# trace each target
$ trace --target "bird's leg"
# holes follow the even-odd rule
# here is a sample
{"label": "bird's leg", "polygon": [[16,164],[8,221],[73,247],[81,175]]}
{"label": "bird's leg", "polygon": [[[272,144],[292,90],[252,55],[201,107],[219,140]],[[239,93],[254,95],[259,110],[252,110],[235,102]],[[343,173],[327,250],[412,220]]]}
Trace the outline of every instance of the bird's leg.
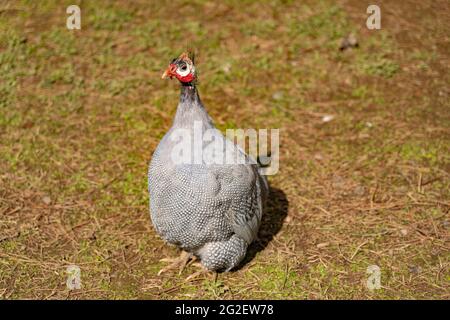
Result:
{"label": "bird's leg", "polygon": [[169,258],[162,259],[159,261],[166,262],[171,262],[170,264],[162,269],[158,272],[158,276],[170,270],[179,268],[179,275],[180,275],[187,265],[189,261],[192,257],[192,254],[185,251],[182,251],[182,252],[178,258],[171,259]]}
{"label": "bird's leg", "polygon": [[212,274],[214,278],[214,282],[218,281],[217,280],[218,273],[214,271],[211,271],[204,267],[202,264],[198,263],[191,264],[197,267],[201,269],[200,270],[192,274],[185,279],[186,282],[189,282],[193,280],[202,275],[210,275]]}

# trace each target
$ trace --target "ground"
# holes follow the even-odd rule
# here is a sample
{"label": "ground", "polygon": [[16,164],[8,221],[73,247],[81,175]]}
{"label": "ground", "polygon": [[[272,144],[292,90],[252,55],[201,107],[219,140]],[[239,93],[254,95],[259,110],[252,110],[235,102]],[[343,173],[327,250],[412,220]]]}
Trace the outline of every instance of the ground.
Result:
{"label": "ground", "polygon": [[[381,30],[366,29],[367,1],[225,1],[215,4],[204,1],[0,1],[0,299],[76,299],[89,298],[136,299],[232,299],[449,299],[450,285],[449,259],[450,79],[450,5],[448,1],[376,1],[382,10]],[[169,61],[188,46],[196,49],[200,96],[219,128],[280,128],[280,171],[269,179],[272,191],[258,241],[253,244],[243,265],[236,271],[219,274],[217,280],[207,276],[186,283],[183,279],[196,270],[192,265],[180,276],[174,271],[158,277],[156,272],[165,265],[159,259],[178,256],[177,250],[164,244],[151,225],[148,208],[146,167],[158,142],[170,126],[177,105],[179,89],[176,81],[164,81],[159,78]],[[67,5],[81,5],[81,30],[66,29]],[[81,290],[68,290],[66,267],[74,263],[81,268]],[[381,289],[368,290],[368,266],[379,266]],[[360,43],[358,48],[339,51],[340,40],[352,32]]]}

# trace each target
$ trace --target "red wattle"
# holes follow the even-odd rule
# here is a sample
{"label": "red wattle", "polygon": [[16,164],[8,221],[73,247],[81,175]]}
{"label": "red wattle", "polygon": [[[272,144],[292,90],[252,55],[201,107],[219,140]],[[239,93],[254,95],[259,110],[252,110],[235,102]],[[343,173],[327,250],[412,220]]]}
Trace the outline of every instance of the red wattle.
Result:
{"label": "red wattle", "polygon": [[178,74],[176,75],[179,81],[186,83],[191,82],[194,80],[194,75],[191,73],[187,74],[189,75],[183,76],[179,76]]}

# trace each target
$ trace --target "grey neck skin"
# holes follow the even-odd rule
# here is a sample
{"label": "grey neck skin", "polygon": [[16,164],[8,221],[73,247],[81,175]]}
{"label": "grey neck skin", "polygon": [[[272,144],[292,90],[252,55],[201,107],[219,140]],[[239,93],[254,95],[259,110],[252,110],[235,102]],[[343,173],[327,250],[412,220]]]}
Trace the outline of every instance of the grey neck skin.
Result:
{"label": "grey neck skin", "polygon": [[180,98],[177,110],[173,124],[173,127],[178,128],[192,128],[195,121],[199,121],[203,123],[203,128],[214,128],[212,120],[209,116],[201,101],[196,88],[194,84],[182,84],[181,87]]}

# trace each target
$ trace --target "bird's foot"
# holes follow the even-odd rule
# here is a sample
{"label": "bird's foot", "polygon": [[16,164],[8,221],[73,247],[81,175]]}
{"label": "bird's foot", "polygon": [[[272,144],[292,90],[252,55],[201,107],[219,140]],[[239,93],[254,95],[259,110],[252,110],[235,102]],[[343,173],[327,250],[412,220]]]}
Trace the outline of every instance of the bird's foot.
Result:
{"label": "bird's foot", "polygon": [[182,275],[181,274],[193,256],[192,254],[184,251],[183,250],[181,254],[179,257],[175,258],[166,258],[159,260],[162,262],[167,262],[171,263],[167,266],[163,268],[158,272],[158,276],[170,270],[177,269],[179,270],[179,275]]}
{"label": "bird's foot", "polygon": [[200,276],[212,276],[215,282],[217,279],[218,273],[216,272],[211,271],[204,267],[202,264],[198,263],[193,263],[193,266],[200,268],[200,270],[192,274],[185,279],[186,282],[194,281],[196,279]]}

